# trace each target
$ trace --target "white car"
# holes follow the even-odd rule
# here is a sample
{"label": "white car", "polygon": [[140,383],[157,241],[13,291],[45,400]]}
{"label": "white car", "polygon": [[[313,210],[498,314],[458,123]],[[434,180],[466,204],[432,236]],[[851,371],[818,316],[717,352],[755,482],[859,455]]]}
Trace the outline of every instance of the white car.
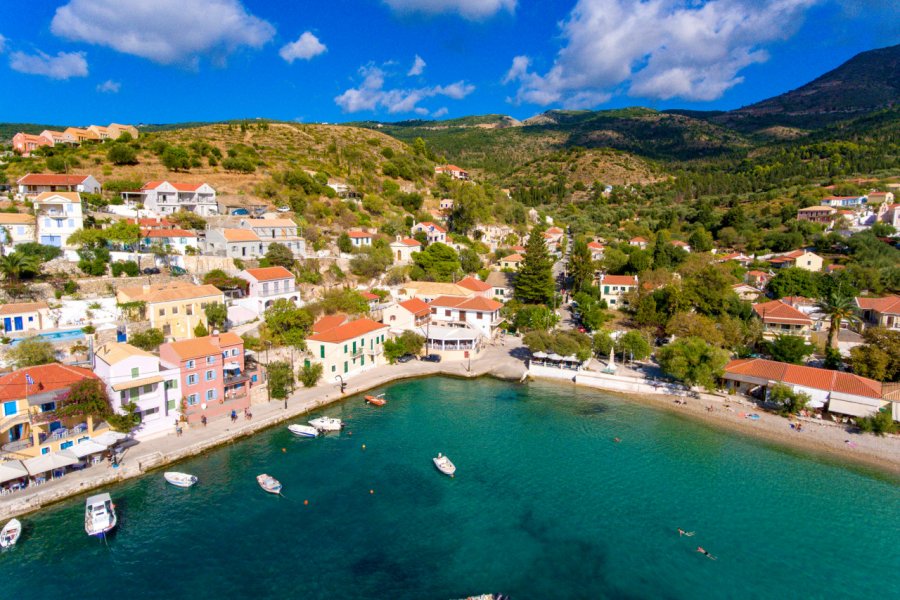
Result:
{"label": "white car", "polygon": [[277,212],[281,213],[285,213],[290,211],[292,209],[288,206],[280,206],[276,208]]}

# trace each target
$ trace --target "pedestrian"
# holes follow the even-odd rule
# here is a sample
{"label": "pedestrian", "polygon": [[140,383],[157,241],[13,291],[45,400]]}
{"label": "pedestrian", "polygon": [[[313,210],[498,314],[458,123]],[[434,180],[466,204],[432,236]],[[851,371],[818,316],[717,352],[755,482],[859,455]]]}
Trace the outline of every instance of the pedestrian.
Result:
{"label": "pedestrian", "polygon": [[237,418],[237,414],[235,410],[232,410],[231,413],[231,421],[232,423],[236,422]]}
{"label": "pedestrian", "polygon": [[181,437],[183,432],[183,431],[182,427],[178,426],[177,428],[176,426],[176,431],[177,437]]}
{"label": "pedestrian", "polygon": [[201,422],[204,427],[208,426],[207,425],[207,418],[205,414],[201,416]]}

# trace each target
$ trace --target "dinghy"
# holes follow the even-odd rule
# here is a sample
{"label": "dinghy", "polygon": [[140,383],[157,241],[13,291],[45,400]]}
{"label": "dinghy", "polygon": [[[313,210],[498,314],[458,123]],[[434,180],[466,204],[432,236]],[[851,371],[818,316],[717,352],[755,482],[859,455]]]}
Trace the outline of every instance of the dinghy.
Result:
{"label": "dinghy", "polygon": [[188,488],[192,486],[198,482],[198,477],[189,474],[178,472],[164,472],[164,479],[169,483],[177,487]]}
{"label": "dinghy", "polygon": [[87,498],[85,512],[85,530],[88,535],[102,537],[116,526],[117,522],[115,507],[108,493],[101,493]]}
{"label": "dinghy", "polygon": [[338,431],[343,427],[343,423],[340,419],[327,417],[321,417],[309,421],[309,425],[314,427],[320,431]]}
{"label": "dinghy", "polygon": [[309,437],[313,438],[318,436],[319,430],[314,427],[307,425],[303,425],[293,424],[288,426],[288,430],[293,434],[300,437]]}
{"label": "dinghy", "polygon": [[433,458],[433,461],[438,470],[444,474],[453,477],[455,473],[456,469],[455,465],[451,462],[449,458],[439,453],[437,457]]}
{"label": "dinghy", "polygon": [[0,531],[0,548],[8,548],[16,544],[21,534],[22,529],[21,524],[18,520],[14,518],[9,521]]}
{"label": "dinghy", "polygon": [[257,475],[257,481],[263,490],[269,493],[277,495],[281,493],[282,487],[281,483],[273,477],[266,474]]}
{"label": "dinghy", "polygon": [[377,396],[367,395],[365,397],[365,401],[370,404],[377,406],[383,406],[386,404],[386,400],[383,398],[384,394],[381,394]]}

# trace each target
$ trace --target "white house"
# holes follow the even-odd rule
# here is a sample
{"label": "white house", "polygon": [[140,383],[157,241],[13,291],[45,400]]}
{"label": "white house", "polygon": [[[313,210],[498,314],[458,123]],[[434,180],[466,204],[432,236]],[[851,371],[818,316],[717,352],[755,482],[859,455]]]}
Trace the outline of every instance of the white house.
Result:
{"label": "white house", "polygon": [[504,302],[512,298],[514,294],[514,287],[515,275],[507,272],[491,271],[486,278],[485,282],[491,286],[492,299],[499,301]]}
{"label": "white house", "polygon": [[218,206],[216,198],[216,190],[206,183],[194,184],[164,181],[151,181],[144,184],[139,192],[122,192],[122,198],[129,204],[142,203],[145,209],[150,210],[160,215],[172,214],[181,210],[192,212],[204,217],[218,214]]}
{"label": "white house", "polygon": [[626,294],[636,289],[638,285],[638,280],[637,276],[627,275],[616,275],[600,274],[598,284],[601,291],[601,297],[609,306],[618,308],[627,305],[625,298]]}
{"label": "white house", "polygon": [[166,247],[178,254],[183,256],[187,254],[187,248],[190,247],[199,250],[199,245],[196,233],[188,230],[178,229],[149,229],[141,231],[141,245],[145,249],[155,245]]}
{"label": "white house", "polygon": [[250,219],[240,221],[240,227],[254,232],[259,238],[263,245],[263,255],[267,251],[271,243],[276,242],[287,247],[298,257],[305,257],[306,249],[305,241],[299,234],[299,226],[290,219]]}
{"label": "white house", "polygon": [[425,233],[428,243],[434,243],[438,242],[442,243],[446,243],[446,239],[447,230],[440,226],[432,222],[421,222],[416,224],[412,228],[412,234],[414,235],[419,232]]}
{"label": "white house", "polygon": [[364,317],[350,322],[344,316],[330,315],[322,318],[313,325],[313,334],[307,337],[306,341],[309,357],[305,360],[305,364],[315,361],[323,365],[323,380],[331,383],[335,382],[338,375],[345,380],[364,371],[384,363],[383,343],[388,336],[388,326]]}
{"label": "white house", "polygon": [[206,231],[205,253],[216,256],[243,259],[258,259],[265,255],[264,245],[259,236],[252,229],[224,228],[222,229],[210,229]]}
{"label": "white house", "polygon": [[390,245],[395,264],[402,265],[409,264],[412,260],[411,253],[421,251],[422,245],[419,241],[411,238],[404,238],[398,235],[395,240]]}
{"label": "white house", "polygon": [[300,297],[296,287],[294,275],[288,270],[281,266],[245,269],[238,274],[239,277],[249,282],[248,293],[246,297],[235,302],[254,311],[259,316],[278,299],[285,299],[295,303],[299,301]]}
{"label": "white house", "polygon": [[4,247],[4,249],[12,249],[19,244],[35,241],[35,216],[23,213],[0,213],[0,242]]}
{"label": "white house", "polygon": [[80,194],[76,192],[42,192],[32,201],[35,213],[37,241],[42,244],[67,249],[74,249],[67,242],[70,235],[83,228],[83,219],[81,199]]}
{"label": "white house", "polygon": [[436,166],[434,170],[436,175],[445,174],[450,176],[451,178],[465,181],[470,179],[469,173],[463,169],[457,166],[450,164],[442,165]]}
{"label": "white house", "polygon": [[101,185],[92,175],[34,174],[30,173],[17,180],[19,194],[30,196],[36,195],[46,192],[67,192],[100,194]]}
{"label": "white house", "polygon": [[604,247],[601,243],[594,241],[587,243],[588,250],[590,251],[592,261],[598,261],[603,259],[604,253]]}
{"label": "white house", "polygon": [[373,234],[365,231],[354,230],[347,233],[353,247],[358,248],[366,246],[371,246],[373,238]]}
{"label": "white house", "polygon": [[504,319],[499,315],[503,304],[494,300],[478,297],[465,298],[453,296],[442,296],[432,300],[430,304],[432,315],[432,322],[439,325],[448,323],[465,324],[477,330],[486,338],[491,339]]}
{"label": "white house", "polygon": [[424,335],[425,330],[431,321],[431,307],[420,299],[415,298],[401,302],[391,304],[382,310],[382,320],[384,324],[389,326],[392,332],[401,332],[407,330],[414,331]]}
{"label": "white house", "polygon": [[46,302],[40,302],[16,303],[0,305],[0,323],[2,323],[3,330],[5,337],[17,337],[31,332],[35,333],[54,327],[49,314],[50,310]]}
{"label": "white house", "polygon": [[137,405],[141,422],[134,435],[139,439],[145,439],[173,432],[173,423],[180,417],[182,392],[180,388],[180,369],[161,367],[159,357],[125,343],[110,342],[98,348],[94,354],[93,371],[105,384],[114,409],[121,413],[123,405],[132,402]]}

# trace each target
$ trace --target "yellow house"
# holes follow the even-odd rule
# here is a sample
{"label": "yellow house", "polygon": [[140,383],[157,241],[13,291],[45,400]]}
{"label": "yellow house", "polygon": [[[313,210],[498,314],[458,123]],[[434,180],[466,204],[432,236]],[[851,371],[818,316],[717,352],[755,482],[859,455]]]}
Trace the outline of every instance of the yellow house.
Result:
{"label": "yellow house", "polygon": [[347,322],[345,315],[329,315],[322,318],[313,325],[314,333],[306,338],[307,348],[311,355],[305,362],[315,361],[323,364],[323,380],[333,384],[339,375],[343,380],[383,363],[383,343],[388,337],[388,326],[365,318]]}
{"label": "yellow house", "polygon": [[213,285],[196,285],[184,282],[150,285],[121,288],[117,294],[117,301],[120,305],[132,303],[144,303],[136,308],[143,318],[150,322],[151,327],[162,330],[165,338],[176,341],[195,337],[194,330],[201,323],[208,329],[208,324],[204,309],[210,304],[225,304],[224,294]]}
{"label": "yellow house", "polygon": [[513,254],[502,258],[499,262],[501,269],[509,269],[513,271],[517,271],[524,258],[521,254]]}
{"label": "yellow house", "polygon": [[95,424],[91,416],[60,417],[56,412],[72,385],[86,379],[98,379],[89,369],[54,363],[21,369],[0,378],[0,447],[7,457],[15,459],[26,459],[67,449],[109,429],[105,423]]}

